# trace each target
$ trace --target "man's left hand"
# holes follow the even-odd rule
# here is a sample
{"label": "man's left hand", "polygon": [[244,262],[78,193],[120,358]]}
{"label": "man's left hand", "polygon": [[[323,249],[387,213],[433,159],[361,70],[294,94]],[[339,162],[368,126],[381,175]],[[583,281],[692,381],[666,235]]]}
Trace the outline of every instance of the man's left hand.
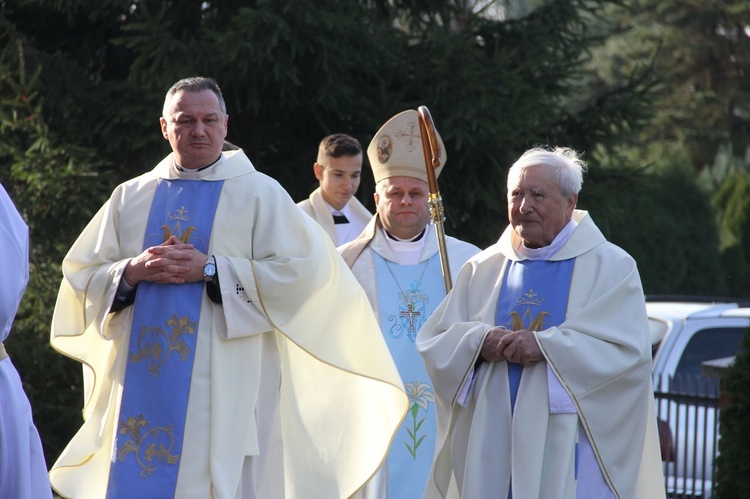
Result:
{"label": "man's left hand", "polygon": [[191,259],[183,264],[189,267],[188,272],[184,274],[185,283],[203,281],[204,279],[203,269],[208,260],[209,256],[194,248],[192,248],[185,251],[191,255]]}
{"label": "man's left hand", "polygon": [[532,366],[544,358],[542,354],[533,332],[528,330],[518,330],[505,335],[500,341],[498,349],[508,362],[519,363],[525,366]]}

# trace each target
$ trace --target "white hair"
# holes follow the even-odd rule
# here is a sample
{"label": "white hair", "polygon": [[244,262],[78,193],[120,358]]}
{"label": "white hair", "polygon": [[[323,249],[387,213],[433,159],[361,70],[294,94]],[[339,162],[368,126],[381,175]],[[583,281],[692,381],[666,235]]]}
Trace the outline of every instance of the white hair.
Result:
{"label": "white hair", "polygon": [[580,192],[583,182],[583,174],[586,170],[586,164],[575,150],[563,147],[546,148],[542,147],[535,147],[526,151],[511,167],[508,173],[507,185],[509,190],[515,181],[520,178],[526,169],[536,166],[546,166],[551,168],[561,192],[566,197]]}

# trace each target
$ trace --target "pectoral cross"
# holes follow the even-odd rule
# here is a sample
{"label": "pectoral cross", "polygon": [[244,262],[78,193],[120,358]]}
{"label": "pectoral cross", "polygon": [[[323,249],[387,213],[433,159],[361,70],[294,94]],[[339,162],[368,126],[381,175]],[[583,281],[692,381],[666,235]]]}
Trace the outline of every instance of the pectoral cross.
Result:
{"label": "pectoral cross", "polygon": [[401,317],[407,317],[408,315],[409,321],[409,331],[414,332],[415,330],[415,317],[420,317],[422,312],[414,310],[414,304],[410,301],[407,306],[408,310],[399,312]]}

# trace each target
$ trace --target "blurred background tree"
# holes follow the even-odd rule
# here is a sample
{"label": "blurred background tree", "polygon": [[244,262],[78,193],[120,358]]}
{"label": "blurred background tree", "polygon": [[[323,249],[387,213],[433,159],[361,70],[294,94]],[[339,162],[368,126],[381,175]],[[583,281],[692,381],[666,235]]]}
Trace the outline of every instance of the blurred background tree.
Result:
{"label": "blurred background tree", "polygon": [[[31,281],[7,346],[25,382],[51,465],[80,422],[81,397],[80,366],[49,350],[49,326],[65,252],[117,183],[149,170],[170,150],[160,133],[158,121],[166,89],[179,78],[196,75],[214,76],[224,92],[230,116],[228,140],[244,149],[258,169],[277,179],[298,202],[317,185],[311,170],[321,137],[339,131],[356,136],[365,147],[385,120],[405,109],[427,105],[446,144],[448,163],[439,180],[447,212],[446,232],[485,247],[495,241],[506,225],[505,178],[508,166],[528,147],[541,144],[570,146],[584,153],[590,167],[580,201],[609,238],[637,258],[647,293],[749,293],[736,282],[748,283],[747,195],[730,176],[740,175],[749,140],[747,131],[750,9],[745,1],[423,0],[181,0],[0,0],[0,178],[29,223],[33,245]],[[373,182],[366,166],[358,197],[372,209]]]}
{"label": "blurred background tree", "polygon": [[716,499],[732,499],[750,496],[750,462],[747,458],[747,450],[750,443],[750,329],[748,329],[741,342],[740,349],[733,362],[721,375],[722,393],[726,395],[726,400],[719,415],[721,432],[719,443],[720,454],[716,458],[715,495]]}
{"label": "blurred background tree", "polygon": [[[750,213],[745,176],[750,170],[750,4],[744,0],[713,1],[695,0],[633,0],[604,8],[608,13],[598,24],[607,35],[593,51],[588,65],[592,86],[610,85],[628,78],[635,69],[648,65],[653,83],[650,95],[650,117],[628,141],[622,140],[618,146],[630,164],[645,173],[649,186],[638,193],[622,193],[627,198],[639,197],[637,203],[629,203],[630,228],[613,232],[611,238],[634,255],[639,264],[647,293],[729,295],[741,297],[750,297],[750,243],[746,234]],[[636,233],[649,235],[638,240]]]}

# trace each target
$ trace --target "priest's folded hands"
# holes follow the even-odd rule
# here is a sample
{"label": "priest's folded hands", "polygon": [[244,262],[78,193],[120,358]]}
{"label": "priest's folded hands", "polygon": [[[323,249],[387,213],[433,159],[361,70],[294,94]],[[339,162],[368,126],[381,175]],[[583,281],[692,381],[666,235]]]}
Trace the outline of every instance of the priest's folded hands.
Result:
{"label": "priest's folded hands", "polygon": [[485,337],[481,352],[481,356],[487,361],[493,362],[505,360],[509,362],[521,364],[525,366],[532,366],[544,358],[532,331],[523,329],[523,330],[512,331],[500,326],[490,329]]}
{"label": "priest's folded hands", "polygon": [[145,250],[139,255],[130,259],[124,271],[124,278],[129,287],[134,287],[141,281],[148,281],[163,284],[181,284],[187,282],[196,282],[204,279],[202,270],[208,256],[197,250],[192,244],[185,244],[173,235],[168,240],[161,244],[150,247]]}

